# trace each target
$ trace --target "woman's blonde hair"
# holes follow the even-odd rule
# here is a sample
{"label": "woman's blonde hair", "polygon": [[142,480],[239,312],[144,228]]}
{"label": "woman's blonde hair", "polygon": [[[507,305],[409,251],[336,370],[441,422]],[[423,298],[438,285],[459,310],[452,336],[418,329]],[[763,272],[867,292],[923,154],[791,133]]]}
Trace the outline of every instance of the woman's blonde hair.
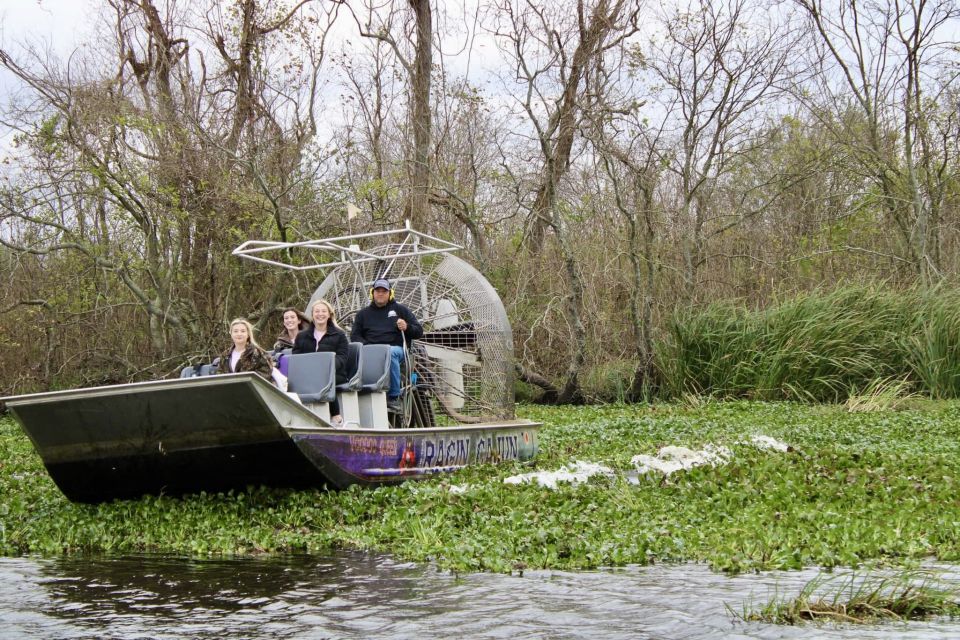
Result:
{"label": "woman's blonde hair", "polygon": [[259,349],[261,349],[260,345],[256,342],[254,335],[254,330],[252,325],[246,318],[236,318],[230,322],[229,328],[231,332],[234,326],[238,324],[242,324],[246,327],[248,334],[248,343]]}
{"label": "woman's blonde hair", "polygon": [[323,304],[326,306],[329,313],[328,324],[334,327],[339,328],[339,327],[336,321],[335,312],[333,306],[325,299],[321,298],[310,304],[308,308],[308,315],[312,324],[313,316],[313,309],[319,304]]}

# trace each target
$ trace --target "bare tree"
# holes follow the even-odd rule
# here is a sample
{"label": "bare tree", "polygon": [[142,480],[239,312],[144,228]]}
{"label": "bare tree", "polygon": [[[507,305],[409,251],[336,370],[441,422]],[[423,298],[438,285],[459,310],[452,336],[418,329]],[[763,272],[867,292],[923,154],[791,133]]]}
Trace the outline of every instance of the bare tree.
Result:
{"label": "bare tree", "polygon": [[[285,287],[268,287],[266,296],[229,263],[229,249],[255,229],[285,235],[289,211],[304,186],[302,160],[316,131],[314,111],[323,52],[322,38],[333,13],[316,13],[304,1],[277,14],[273,4],[241,0],[227,13],[219,2],[206,6],[166,4],[162,13],[152,0],[110,0],[104,12],[107,35],[85,64],[64,67],[26,51],[27,65],[7,51],[0,51],[0,62],[30,88],[32,101],[7,113],[7,121],[27,142],[18,161],[37,170],[21,173],[17,183],[0,193],[2,241],[15,252],[48,257],[74,252],[101,273],[110,273],[124,288],[107,292],[120,305],[130,297],[149,319],[149,338],[153,353],[183,353],[212,347],[222,328],[219,322],[241,307],[246,314],[263,319]],[[303,45],[287,57],[290,67],[270,68],[271,44],[282,40]],[[207,30],[188,28],[187,23],[207,25]]]}
{"label": "bare tree", "polygon": [[956,46],[951,37],[960,9],[953,1],[885,0],[865,5],[849,0],[826,4],[818,0],[796,0],[808,18],[813,37],[811,49],[821,67],[816,92],[803,87],[795,93],[845,147],[868,181],[865,187],[879,190],[883,210],[900,242],[899,257],[912,266],[924,282],[932,283],[942,278],[940,240],[942,208],[956,152],[957,121],[955,107],[941,108],[941,97],[948,95],[956,80],[956,72],[945,68]]}
{"label": "bare tree", "polygon": [[593,66],[605,50],[618,46],[638,29],[639,2],[627,0],[598,0],[592,7],[579,0],[565,22],[562,12],[553,12],[528,0],[520,2],[505,0],[494,5],[502,21],[495,32],[516,73],[516,80],[522,92],[519,102],[535,134],[535,139],[542,161],[532,201],[529,205],[530,233],[527,243],[534,253],[540,251],[547,228],[552,231],[562,254],[569,291],[566,298],[573,348],[558,401],[564,403],[582,400],[579,376],[585,360],[584,347],[579,340],[583,333],[583,287],[566,223],[558,207],[560,185],[570,166],[575,141],[582,117],[581,94]]}
{"label": "bare tree", "polygon": [[732,169],[742,154],[751,152],[758,138],[755,134],[760,118],[759,108],[769,99],[786,70],[791,45],[789,34],[772,22],[760,20],[761,8],[744,0],[728,0],[718,3],[699,0],[691,6],[662,15],[662,39],[638,60],[638,64],[652,73],[655,79],[651,98],[660,109],[671,114],[678,130],[675,151],[666,157],[667,166],[679,181],[679,200],[678,223],[687,230],[683,243],[684,279],[688,295],[692,294],[697,284],[697,273],[706,261],[705,247],[709,238],[723,233],[750,217],[739,211],[717,211],[710,206],[722,177]]}
{"label": "bare tree", "polygon": [[650,126],[640,114],[639,104],[631,107],[598,110],[591,132],[603,173],[607,176],[615,208],[626,224],[627,257],[630,265],[628,299],[637,363],[628,394],[629,399],[638,400],[656,389],[655,356],[653,338],[653,306],[658,290],[657,273],[660,262],[657,252],[657,241],[663,225],[661,208],[657,193],[662,172],[664,149],[662,137],[665,133],[664,125]]}
{"label": "bare tree", "polygon": [[543,160],[542,170],[530,209],[530,229],[528,242],[535,250],[541,245],[546,229],[556,223],[554,213],[559,184],[569,168],[573,147],[582,113],[581,93],[586,84],[591,65],[604,50],[618,46],[635,32],[640,9],[637,1],[617,0],[599,0],[592,8],[582,0],[577,0],[571,13],[553,12],[529,0],[518,2],[506,0],[493,6],[504,22],[496,32],[514,69],[522,94],[519,101],[533,128]]}
{"label": "bare tree", "polygon": [[400,134],[403,129],[395,113],[398,92],[390,64],[391,54],[387,45],[380,41],[365,41],[367,45],[356,51],[348,41],[338,60],[343,71],[344,96],[343,103],[345,124],[335,132],[346,180],[356,202],[369,212],[371,220],[380,220],[401,206],[395,202],[397,193],[403,189],[402,162],[404,142]]}
{"label": "bare tree", "polygon": [[386,11],[380,6],[368,5],[363,19],[354,11],[354,16],[362,36],[378,40],[390,46],[397,60],[408,74],[410,91],[410,124],[413,142],[409,160],[410,172],[410,181],[405,211],[414,227],[425,228],[429,217],[429,198],[431,187],[431,165],[430,161],[432,128],[431,81],[433,68],[433,11],[429,0],[406,0],[414,17],[413,28],[403,29],[403,34],[399,39],[393,31],[402,29],[397,23],[403,21],[400,10],[391,2]]}

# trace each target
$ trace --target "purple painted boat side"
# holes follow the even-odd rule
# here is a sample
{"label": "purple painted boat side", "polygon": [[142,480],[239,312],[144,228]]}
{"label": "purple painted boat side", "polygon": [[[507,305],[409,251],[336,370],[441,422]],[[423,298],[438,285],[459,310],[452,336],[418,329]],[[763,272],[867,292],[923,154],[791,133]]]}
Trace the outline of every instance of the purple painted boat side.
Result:
{"label": "purple painted boat side", "polygon": [[354,484],[369,485],[391,484],[456,471],[466,466],[515,460],[524,461],[532,459],[537,454],[537,424],[523,421],[432,429],[414,429],[395,431],[373,431],[291,430],[291,436],[299,448],[338,489]]}

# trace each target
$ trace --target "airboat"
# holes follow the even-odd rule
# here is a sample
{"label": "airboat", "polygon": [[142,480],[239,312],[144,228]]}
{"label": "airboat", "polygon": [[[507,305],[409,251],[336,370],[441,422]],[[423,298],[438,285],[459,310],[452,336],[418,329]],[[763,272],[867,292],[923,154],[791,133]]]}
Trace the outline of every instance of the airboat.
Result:
{"label": "airboat", "polygon": [[[291,371],[286,393],[254,373],[195,375],[191,367],[181,378],[16,396],[2,399],[28,435],[55,483],[71,501],[96,502],[146,495],[212,492],[256,486],[342,489],[352,485],[378,486],[453,472],[469,465],[530,460],[537,454],[537,423],[515,418],[512,332],[503,304],[492,285],[471,265],[453,254],[460,246],[414,230],[407,222],[405,228],[298,242],[246,241],[232,252],[241,259],[295,271],[320,270],[326,274],[306,306],[323,297],[334,307],[339,324],[349,332],[355,314],[368,303],[373,281],[388,277],[396,299],[414,312],[425,329],[423,337],[407,345],[399,410],[386,410],[387,365],[375,348],[351,345],[350,381],[336,386],[331,353],[308,354],[310,378],[304,382]],[[338,396],[344,418],[343,427],[330,423],[328,402]]]}

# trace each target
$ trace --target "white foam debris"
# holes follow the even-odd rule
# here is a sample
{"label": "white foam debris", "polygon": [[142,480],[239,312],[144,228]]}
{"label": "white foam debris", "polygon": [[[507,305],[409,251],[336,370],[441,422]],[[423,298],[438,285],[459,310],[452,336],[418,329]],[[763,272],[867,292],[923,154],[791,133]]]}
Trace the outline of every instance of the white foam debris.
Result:
{"label": "white foam debris", "polygon": [[[642,454],[631,457],[631,462],[640,474],[658,472],[668,476],[677,471],[685,470],[704,465],[715,466],[725,464],[733,458],[733,452],[726,446],[707,443],[701,450],[695,450],[681,446],[663,446],[655,456]],[[570,466],[566,465],[555,471],[542,471],[512,476],[504,479],[505,484],[520,484],[535,481],[543,487],[556,488],[559,482],[567,482],[575,485],[587,481],[590,477],[600,474],[610,477],[617,475],[612,469],[596,463],[576,461]],[[763,450],[786,452],[790,451],[789,445],[767,435],[754,435],[747,441],[741,441],[737,444],[748,444]],[[462,492],[461,488],[451,486],[450,491],[456,493]]]}
{"label": "white foam debris", "polygon": [[511,476],[503,480],[505,484],[518,484],[530,482],[537,482],[542,486],[556,489],[558,482],[567,482],[575,485],[586,481],[594,475],[614,476],[614,470],[596,463],[580,461],[574,461],[572,466],[565,465],[556,471],[543,471]]}
{"label": "white foam debris", "polygon": [[789,452],[790,446],[769,436],[763,435],[755,435],[751,437],[750,442],[759,449],[766,449],[784,452]]}
{"label": "white foam debris", "polygon": [[661,448],[656,456],[642,454],[634,456],[631,461],[639,473],[648,473],[654,471],[669,475],[680,470],[687,470],[696,466],[725,464],[732,457],[732,453],[729,448],[708,443],[702,450],[695,450],[679,446],[666,446]]}

